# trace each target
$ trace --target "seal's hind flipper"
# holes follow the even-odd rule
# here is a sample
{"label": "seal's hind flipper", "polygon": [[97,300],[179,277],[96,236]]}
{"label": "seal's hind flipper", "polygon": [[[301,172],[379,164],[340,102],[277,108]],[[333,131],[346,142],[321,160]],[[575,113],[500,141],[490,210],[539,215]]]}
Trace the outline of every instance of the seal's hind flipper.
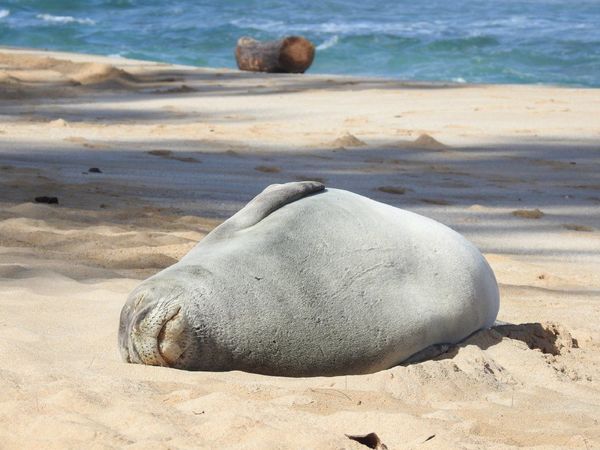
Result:
{"label": "seal's hind flipper", "polygon": [[217,237],[224,237],[228,234],[248,228],[256,224],[276,210],[286,205],[302,198],[320,191],[324,191],[325,187],[322,183],[314,181],[302,181],[282,184],[274,184],[269,186],[265,189],[238,212],[229,219],[214,230],[211,234]]}
{"label": "seal's hind flipper", "polygon": [[325,186],[322,183],[314,181],[303,181],[301,182],[293,182],[282,184],[274,184],[269,186],[262,192],[252,200],[241,210],[230,219],[235,219],[239,229],[247,228],[259,222],[277,209],[311,194],[324,190]]}

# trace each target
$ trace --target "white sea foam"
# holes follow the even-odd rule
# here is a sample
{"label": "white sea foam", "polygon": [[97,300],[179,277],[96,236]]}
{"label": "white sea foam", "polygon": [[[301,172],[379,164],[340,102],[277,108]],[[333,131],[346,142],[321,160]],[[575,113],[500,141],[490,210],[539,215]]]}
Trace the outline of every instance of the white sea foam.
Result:
{"label": "white sea foam", "polygon": [[52,23],[57,23],[64,24],[75,23],[85,25],[94,25],[97,23],[93,20],[88,18],[77,18],[70,16],[56,16],[48,14],[39,14],[35,17],[44,21]]}
{"label": "white sea foam", "polygon": [[334,35],[316,47],[316,50],[324,50],[332,47],[338,43],[339,39],[337,35]]}
{"label": "white sea foam", "polygon": [[462,84],[466,83],[466,80],[464,78],[460,77],[455,77],[450,80],[456,83],[460,83]]}
{"label": "white sea foam", "polygon": [[367,21],[341,22],[331,22],[295,24],[278,21],[258,19],[248,19],[244,18],[234,20],[229,23],[239,28],[246,28],[273,33],[281,34],[300,33],[323,33],[347,36],[355,36],[376,34],[405,35],[413,36],[416,35],[430,35],[445,29],[446,25],[437,21],[430,22],[418,21],[410,23],[403,23],[397,22],[383,23]]}
{"label": "white sea foam", "polygon": [[0,19],[4,18],[10,15],[10,11],[6,9],[0,9]]}
{"label": "white sea foam", "polygon": [[258,30],[269,31],[277,31],[281,29],[287,25],[283,22],[264,19],[260,19],[252,20],[243,18],[233,20],[229,23],[239,28],[249,28]]}

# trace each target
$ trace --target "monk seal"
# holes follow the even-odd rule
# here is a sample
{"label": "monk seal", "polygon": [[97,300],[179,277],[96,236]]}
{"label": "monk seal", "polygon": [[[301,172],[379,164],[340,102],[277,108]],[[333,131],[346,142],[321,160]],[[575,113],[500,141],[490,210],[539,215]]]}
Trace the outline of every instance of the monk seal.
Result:
{"label": "monk seal", "polygon": [[456,343],[478,330],[492,325],[499,309],[498,287],[492,270],[476,247],[453,230],[431,219],[342,190],[326,188],[321,183],[308,181],[269,186],[242,209],[211,232],[177,263],[142,282],[130,295],[122,310],[120,321],[119,344],[124,361],[192,370],[218,371],[237,370],[278,376],[327,376],[371,373],[394,366],[430,346],[443,343]]}

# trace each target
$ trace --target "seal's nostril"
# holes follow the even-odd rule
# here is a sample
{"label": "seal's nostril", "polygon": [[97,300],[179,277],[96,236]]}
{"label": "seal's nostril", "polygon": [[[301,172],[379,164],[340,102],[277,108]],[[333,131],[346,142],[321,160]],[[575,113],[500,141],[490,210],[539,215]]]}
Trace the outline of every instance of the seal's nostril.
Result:
{"label": "seal's nostril", "polygon": [[164,361],[171,367],[183,353],[185,350],[183,343],[180,342],[180,338],[184,330],[185,322],[179,308],[173,315],[173,316],[164,323],[157,337],[158,347],[159,352]]}

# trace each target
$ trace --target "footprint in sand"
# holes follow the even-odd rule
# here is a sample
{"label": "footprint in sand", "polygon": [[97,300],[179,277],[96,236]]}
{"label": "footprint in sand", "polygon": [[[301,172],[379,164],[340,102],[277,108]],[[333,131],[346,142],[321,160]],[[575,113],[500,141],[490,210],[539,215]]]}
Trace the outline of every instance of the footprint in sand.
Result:
{"label": "footprint in sand", "polygon": [[567,229],[567,230],[583,232],[593,232],[594,228],[589,226],[574,224],[562,224],[563,228]]}
{"label": "footprint in sand", "polygon": [[279,167],[273,166],[266,166],[262,165],[254,168],[254,170],[265,173],[277,173],[281,172],[281,169]]}
{"label": "footprint in sand", "polygon": [[545,215],[542,211],[536,208],[537,209],[531,210],[516,210],[512,212],[512,215],[517,217],[531,219],[539,219]]}
{"label": "footprint in sand", "polygon": [[344,124],[348,126],[353,126],[364,125],[368,123],[369,123],[369,121],[368,117],[364,116],[357,116],[353,117],[350,117],[344,120]]}
{"label": "footprint in sand", "polygon": [[170,94],[183,93],[181,94],[196,92],[197,90],[185,84],[183,84],[177,87],[158,89],[153,90],[149,91],[150,93],[157,94]]}
{"label": "footprint in sand", "polygon": [[401,187],[387,186],[381,186],[377,188],[378,191],[391,194],[402,195],[406,193],[406,189]]}
{"label": "footprint in sand", "polygon": [[68,137],[64,139],[64,141],[82,145],[84,147],[94,149],[102,149],[111,148],[111,146],[106,144],[100,143],[92,142],[82,137]]}
{"label": "footprint in sand", "polygon": [[156,150],[146,151],[147,154],[160,157],[164,159],[176,160],[177,161],[191,163],[202,163],[199,159],[192,157],[186,157],[176,156],[172,151],[159,149],[160,150]]}
{"label": "footprint in sand", "polygon": [[452,204],[448,201],[441,199],[425,198],[421,198],[420,201],[427,204],[445,206],[450,205]]}

